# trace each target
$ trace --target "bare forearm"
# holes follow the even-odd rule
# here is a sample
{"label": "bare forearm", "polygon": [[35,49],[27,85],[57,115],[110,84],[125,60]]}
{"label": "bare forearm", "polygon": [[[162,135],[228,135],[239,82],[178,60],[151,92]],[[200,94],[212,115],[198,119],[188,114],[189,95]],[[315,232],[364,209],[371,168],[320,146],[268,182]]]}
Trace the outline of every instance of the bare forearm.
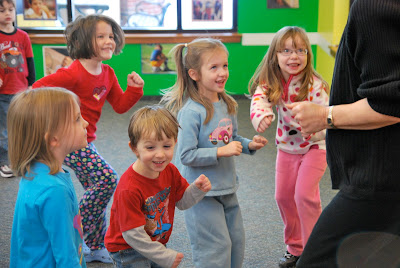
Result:
{"label": "bare forearm", "polygon": [[400,118],[395,117],[382,114],[377,112],[372,109],[368,103],[367,99],[363,99],[351,104],[338,105],[333,108],[333,117],[334,125],[338,128],[343,129],[347,129],[368,130],[375,129],[395,124],[400,122]]}
{"label": "bare forearm", "polygon": [[[373,110],[368,103],[367,99],[363,99],[351,104],[335,105],[332,109],[332,120],[335,127],[339,129],[358,130],[371,130],[395,124],[400,122],[400,118],[386,115],[379,113]],[[307,137],[320,130],[333,128],[329,126],[327,119],[330,107],[328,107],[305,101],[306,102],[298,102],[286,105],[290,109],[302,128],[301,130],[303,137]]]}

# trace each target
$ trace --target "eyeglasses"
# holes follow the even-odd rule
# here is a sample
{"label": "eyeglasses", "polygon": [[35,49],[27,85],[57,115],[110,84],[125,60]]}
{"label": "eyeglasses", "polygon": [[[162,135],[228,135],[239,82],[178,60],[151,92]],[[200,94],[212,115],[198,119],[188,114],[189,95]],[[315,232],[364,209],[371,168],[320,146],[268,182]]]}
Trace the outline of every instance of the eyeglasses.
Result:
{"label": "eyeglasses", "polygon": [[281,51],[277,51],[280,53],[285,56],[291,56],[294,51],[298,56],[303,56],[308,54],[308,50],[306,49],[299,48],[301,49],[292,50],[288,49],[284,49]]}

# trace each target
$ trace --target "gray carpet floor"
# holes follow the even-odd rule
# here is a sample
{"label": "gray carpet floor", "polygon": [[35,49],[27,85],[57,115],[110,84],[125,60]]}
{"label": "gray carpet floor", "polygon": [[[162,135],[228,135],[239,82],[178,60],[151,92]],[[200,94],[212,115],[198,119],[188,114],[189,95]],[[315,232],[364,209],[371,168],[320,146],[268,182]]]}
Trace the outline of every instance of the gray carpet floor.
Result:
{"label": "gray carpet floor", "polygon": [[[286,250],[283,240],[283,225],[274,198],[274,179],[276,148],[274,144],[276,127],[274,123],[263,135],[269,140],[269,144],[252,156],[242,155],[235,157],[237,172],[239,176],[240,184],[238,196],[242,211],[246,233],[246,245],[244,267],[278,267],[277,262]],[[112,165],[120,176],[136,158],[128,146],[127,128],[130,116],[134,111],[143,106],[157,103],[158,99],[154,97],[148,97],[143,99],[127,113],[122,115],[116,114],[108,103],[104,106],[102,116],[98,124],[97,139],[94,143],[102,156]],[[10,240],[14,207],[20,178],[5,179],[0,177],[0,267],[9,267],[9,260]],[[182,211],[176,210],[174,229],[167,247],[180,251],[186,256],[179,267],[194,267],[191,258],[191,250]],[[239,108],[238,114],[239,134],[244,137],[251,138],[256,134],[249,119],[249,100],[242,97],[237,97]],[[320,183],[322,205],[323,209],[337,192],[331,189],[329,169],[327,170]],[[82,187],[76,177],[72,175],[73,181],[78,198],[83,195]],[[113,266],[110,264],[96,263],[88,263],[89,268],[99,267],[104,268]],[[109,216],[110,204],[107,211]]]}

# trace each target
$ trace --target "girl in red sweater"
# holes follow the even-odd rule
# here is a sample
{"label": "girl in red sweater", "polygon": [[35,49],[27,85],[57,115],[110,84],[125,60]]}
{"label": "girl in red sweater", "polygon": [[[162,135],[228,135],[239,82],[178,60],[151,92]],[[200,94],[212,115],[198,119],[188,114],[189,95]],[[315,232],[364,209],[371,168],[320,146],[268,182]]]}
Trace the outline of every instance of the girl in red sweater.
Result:
{"label": "girl in red sweater", "polygon": [[96,137],[96,124],[100,117],[103,105],[107,99],[116,112],[121,114],[126,112],[142,97],[144,81],[137,73],[133,72],[127,75],[127,90],[123,92],[112,68],[101,61],[112,59],[112,55],[120,53],[124,45],[124,33],[118,24],[112,19],[103,15],[95,14],[84,17],[79,17],[67,26],[65,32],[69,54],[74,61],[68,68],[60,68],[56,73],[46,76],[33,84],[33,88],[48,86],[63,87],[74,92],[81,100],[81,113],[84,119],[90,123],[87,129],[87,136],[88,146],[66,156],[64,163],[73,169],[85,190],[80,205],[85,243],[89,248],[84,249],[86,262],[99,261],[106,263],[113,263],[104,245],[104,236],[106,232],[106,220],[105,211],[116,187],[118,178],[113,168],[101,157],[93,143]]}

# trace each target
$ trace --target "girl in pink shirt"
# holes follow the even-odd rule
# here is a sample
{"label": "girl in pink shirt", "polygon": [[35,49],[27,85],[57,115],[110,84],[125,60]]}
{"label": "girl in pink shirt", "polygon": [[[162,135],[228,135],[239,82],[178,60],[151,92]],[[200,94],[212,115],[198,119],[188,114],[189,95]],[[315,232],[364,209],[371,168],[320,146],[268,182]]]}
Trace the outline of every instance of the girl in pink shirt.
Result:
{"label": "girl in pink shirt", "polygon": [[262,133],[270,126],[276,117],[271,107],[275,106],[278,114],[276,137],[276,145],[278,150],[276,162],[275,197],[285,227],[284,238],[288,250],[279,262],[279,267],[294,267],[321,212],[321,204],[319,192],[319,182],[327,167],[326,159],[325,130],[315,133],[306,139],[302,137],[300,124],[293,118],[291,110],[285,105],[300,101],[309,101],[328,106],[328,85],[313,68],[311,47],[306,33],[301,27],[285,27],[277,32],[265,56],[252,78],[249,85],[249,91],[252,97],[250,112],[251,121],[256,131]]}

